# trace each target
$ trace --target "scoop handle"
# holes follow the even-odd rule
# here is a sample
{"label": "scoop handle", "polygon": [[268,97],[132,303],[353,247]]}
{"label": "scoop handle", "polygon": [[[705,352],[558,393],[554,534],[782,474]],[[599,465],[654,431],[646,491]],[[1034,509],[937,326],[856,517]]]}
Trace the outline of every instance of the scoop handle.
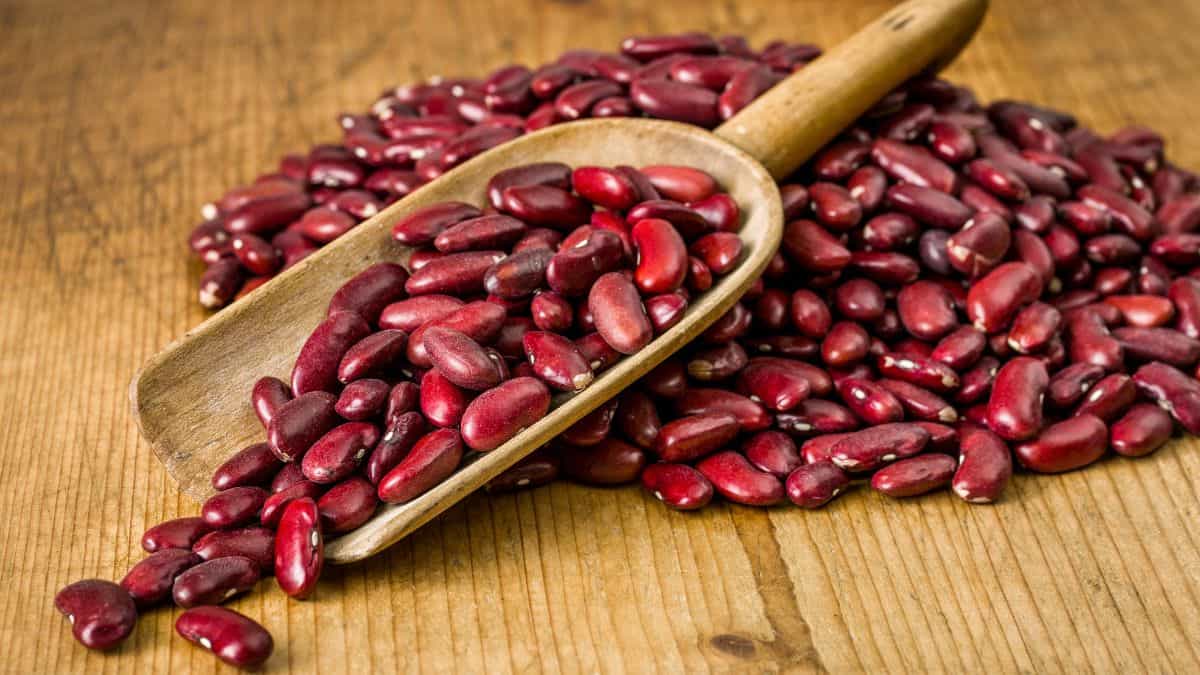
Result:
{"label": "scoop handle", "polygon": [[757,158],[777,180],[790,174],[890,91],[921,72],[934,72],[949,63],[968,42],[987,13],[988,0],[909,0],[888,12],[778,84],[716,129],[714,133]]}

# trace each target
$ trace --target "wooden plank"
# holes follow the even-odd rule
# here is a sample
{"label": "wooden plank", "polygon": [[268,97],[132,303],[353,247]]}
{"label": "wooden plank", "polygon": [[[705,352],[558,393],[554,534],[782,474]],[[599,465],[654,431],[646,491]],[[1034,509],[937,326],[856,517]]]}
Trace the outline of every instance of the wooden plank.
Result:
{"label": "wooden plank", "polygon": [[[193,297],[200,266],[186,259],[182,240],[193,223],[173,217],[272,166],[279,155],[337,135],[333,114],[363,108],[383,86],[437,73],[475,75],[513,59],[534,64],[574,46],[613,47],[624,34],[691,29],[748,34],[756,45],[778,36],[831,44],[890,4],[880,1],[849,3],[604,0],[595,2],[320,3],[46,0],[0,7],[0,121],[0,264],[9,282],[0,299],[0,470],[0,570],[9,591],[0,597],[0,640],[9,648],[3,672],[216,672],[225,668],[172,634],[172,611],[146,614],[132,639],[111,655],[91,654],[74,643],[50,601],[59,586],[84,576],[119,578],[140,555],[139,536],[152,522],[194,512],[137,434],[125,399],[128,378],[149,355],[204,318]],[[268,582],[232,606],[263,621],[278,641],[269,670],[306,672],[437,671],[1141,672],[1195,672],[1200,666],[1200,455],[1196,441],[1179,441],[1144,461],[1113,460],[1066,477],[1019,476],[1003,504],[975,508],[943,495],[898,504],[867,494],[850,495],[820,513],[716,506],[694,515],[669,512],[634,488],[605,490],[558,484],[525,494],[473,498],[377,559],[331,571],[313,602],[290,602]],[[1102,3],[997,1],[977,41],[950,71],[951,80],[972,85],[982,99],[1023,98],[1070,110],[1102,132],[1136,120],[1166,133],[1170,157],[1181,166],[1200,167],[1200,126],[1197,122],[1200,5],[1160,0]]]}

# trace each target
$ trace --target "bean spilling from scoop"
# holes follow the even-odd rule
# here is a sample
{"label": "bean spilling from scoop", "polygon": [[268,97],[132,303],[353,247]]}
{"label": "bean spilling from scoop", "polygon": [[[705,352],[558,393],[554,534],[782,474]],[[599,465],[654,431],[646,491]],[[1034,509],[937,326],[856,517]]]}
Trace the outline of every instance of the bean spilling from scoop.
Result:
{"label": "bean spilling from scoop", "polygon": [[[489,483],[488,492],[518,491],[565,478],[590,485],[641,483],[651,495],[678,510],[700,510],[716,498],[745,505],[820,508],[863,486],[894,499],[947,489],[967,504],[1001,501],[1015,471],[1054,473],[1083,468],[1112,452],[1131,459],[1153,453],[1178,430],[1200,431],[1200,179],[1166,160],[1162,136],[1135,125],[1101,137],[1064,113],[1010,100],[981,106],[967,88],[923,76],[889,94],[779,187],[787,219],[783,242],[760,281],[702,336],[611,401]],[[270,635],[247,617],[211,606],[251,589],[262,575],[276,574],[287,593],[307,598],[319,578],[324,541],[367,523],[381,502],[404,503],[431,489],[476,453],[491,451],[547,413],[554,393],[580,391],[606,368],[679,321],[690,301],[739,262],[739,207],[706,172],[689,166],[578,167],[541,163],[511,168],[490,180],[486,204],[447,203],[431,206],[395,225],[395,240],[416,249],[406,266],[386,262],[363,271],[338,291],[287,381],[263,377],[250,396],[268,439],[234,454],[212,477],[216,493],[198,516],[156,524],[142,538],[148,556],[118,585],[91,579],[66,587],[55,601],[88,647],[109,648],[130,634],[139,611],[171,599],[190,612],[180,617],[180,634],[233,664],[258,664],[271,653]],[[714,127],[821,52],[812,46],[775,42],[756,52],[743,39],[692,34],[626,39],[617,54],[575,50],[542,67],[505,66],[483,79],[441,79],[387,90],[366,113],[339,116],[343,140],[281,159],[278,169],[205,205],[188,245],[205,264],[199,300],[215,310],[248,293],[403,196],[480,152],[546,126],[589,117],[646,116]]]}

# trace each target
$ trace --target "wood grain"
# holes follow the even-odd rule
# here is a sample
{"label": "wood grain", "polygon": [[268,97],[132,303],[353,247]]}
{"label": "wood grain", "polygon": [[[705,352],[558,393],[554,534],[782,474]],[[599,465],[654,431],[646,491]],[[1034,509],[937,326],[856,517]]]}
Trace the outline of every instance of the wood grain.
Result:
{"label": "wood grain", "polygon": [[[49,602],[57,587],[84,576],[118,578],[141,554],[137,540],[147,524],[194,511],[139,439],[126,403],[126,382],[145,358],[204,318],[192,299],[200,269],[184,257],[182,213],[271,165],[278,155],[336,135],[333,114],[362,108],[382,86],[436,73],[477,74],[509,59],[535,63],[573,46],[613,47],[622,35],[693,28],[746,33],[758,44],[777,36],[832,44],[890,3],[754,2],[397,2],[315,3],[39,1],[0,3],[0,120],[0,265],[10,281],[0,296],[0,565],[7,592],[0,599],[4,672],[218,672],[218,662],[172,635],[173,612],[145,615],[133,638],[111,655],[79,649]],[[331,571],[313,602],[290,602],[269,583],[232,606],[264,622],[279,644],[268,671],[327,672],[752,671],[827,672],[1195,672],[1200,666],[1200,444],[1182,440],[1144,461],[1112,460],[1066,477],[1018,477],[1003,504],[973,508],[944,495],[898,503],[859,493],[817,513],[718,506],[690,516],[669,512],[634,489],[601,490],[561,484],[524,494],[471,499],[376,560]],[[1166,133],[1172,159],[1200,168],[1200,126],[1195,113],[1200,82],[1200,5],[1173,2],[1000,2],[950,75],[987,98],[1025,98],[1068,109],[1104,132],[1137,120]]]}

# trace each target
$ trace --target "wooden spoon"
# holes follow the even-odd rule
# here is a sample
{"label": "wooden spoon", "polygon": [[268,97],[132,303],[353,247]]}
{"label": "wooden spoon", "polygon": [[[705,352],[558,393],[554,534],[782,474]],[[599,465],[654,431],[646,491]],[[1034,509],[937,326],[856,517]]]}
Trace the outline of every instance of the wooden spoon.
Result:
{"label": "wooden spoon", "polygon": [[745,217],[740,235],[747,251],[741,265],[690,306],[683,320],[641,351],[608,369],[581,393],[559,403],[550,414],[497,449],[481,455],[432,490],[408,504],[382,507],[366,525],[332,542],[324,549],[327,559],[340,564],[366,558],[392,544],[469,494],[615,395],[688,342],[731,307],[761,273],[780,242],[784,219],[775,180],[786,176],[888,92],[915,75],[941,68],[966,44],[985,14],[987,0],[913,0],[897,7],[780,84],[713,132],[678,123],[640,119],[591,120],[555,126],[517,139],[470,160],[371,218],[263,287],[193,329],[148,362],[131,383],[131,398],[140,429],[183,490],[199,500],[211,493],[211,472],[236,450],[265,436],[252,412],[248,395],[256,379],[271,374],[287,381],[293,359],[312,329],[324,318],[329,298],[344,281],[369,265],[385,260],[407,262],[410,251],[390,239],[391,224],[421,207],[448,199],[483,204],[487,179],[502,169],[532,162],[559,161],[571,166],[675,164],[699,167],[711,173],[739,204]]}

